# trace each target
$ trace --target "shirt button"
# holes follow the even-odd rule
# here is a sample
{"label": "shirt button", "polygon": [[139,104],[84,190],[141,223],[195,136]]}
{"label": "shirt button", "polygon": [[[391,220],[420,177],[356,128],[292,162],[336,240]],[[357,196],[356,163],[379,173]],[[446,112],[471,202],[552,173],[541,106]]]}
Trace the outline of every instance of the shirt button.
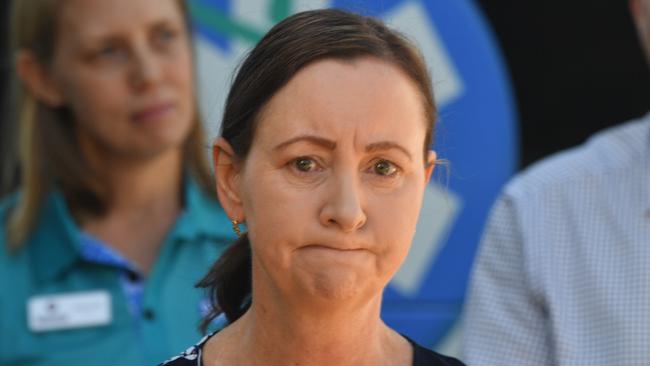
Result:
{"label": "shirt button", "polygon": [[151,321],[155,318],[155,314],[153,310],[149,309],[144,309],[142,315],[145,320]]}
{"label": "shirt button", "polygon": [[129,270],[127,270],[126,273],[127,278],[129,282],[134,283],[140,281],[140,277],[139,274],[133,271]]}

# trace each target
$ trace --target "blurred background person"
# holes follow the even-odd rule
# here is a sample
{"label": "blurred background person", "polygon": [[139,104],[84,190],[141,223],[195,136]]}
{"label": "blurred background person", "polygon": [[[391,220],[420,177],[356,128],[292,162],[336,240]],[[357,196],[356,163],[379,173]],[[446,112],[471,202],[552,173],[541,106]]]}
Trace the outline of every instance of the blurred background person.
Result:
{"label": "blurred background person", "polygon": [[[546,159],[522,173],[509,183],[493,208],[476,263],[466,310],[465,353],[468,365],[646,365],[650,359],[650,298],[646,293],[650,285],[648,266],[650,259],[650,223],[648,217],[650,200],[650,113],[640,118],[598,133],[581,146]],[[650,61],[650,0],[630,0],[629,5],[642,45]]]}
{"label": "blurred background person", "polygon": [[196,339],[205,295],[193,287],[232,238],[229,221],[214,198],[197,108],[190,27],[184,0],[20,0],[12,2],[11,27],[11,55],[15,64],[16,118],[4,123],[19,126],[19,189],[1,202],[0,263],[0,365],[141,365],[158,363]]}

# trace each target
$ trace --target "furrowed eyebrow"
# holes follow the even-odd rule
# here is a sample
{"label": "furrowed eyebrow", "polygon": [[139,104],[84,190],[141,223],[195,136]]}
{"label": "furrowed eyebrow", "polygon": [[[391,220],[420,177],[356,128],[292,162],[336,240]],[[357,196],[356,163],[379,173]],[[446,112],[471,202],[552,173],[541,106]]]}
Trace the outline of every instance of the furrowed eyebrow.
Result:
{"label": "furrowed eyebrow", "polygon": [[404,154],[412,161],[412,156],[405,148],[398,144],[394,142],[388,141],[381,141],[379,142],[373,143],[366,146],[365,151],[368,153],[385,150],[396,149],[400,151]]}
{"label": "furrowed eyebrow", "polygon": [[321,146],[329,150],[334,150],[336,147],[336,142],[320,137],[312,135],[301,135],[303,136],[298,136],[290,139],[281,143],[274,147],[274,150],[279,150],[297,142],[303,141],[311,143],[317,145]]}

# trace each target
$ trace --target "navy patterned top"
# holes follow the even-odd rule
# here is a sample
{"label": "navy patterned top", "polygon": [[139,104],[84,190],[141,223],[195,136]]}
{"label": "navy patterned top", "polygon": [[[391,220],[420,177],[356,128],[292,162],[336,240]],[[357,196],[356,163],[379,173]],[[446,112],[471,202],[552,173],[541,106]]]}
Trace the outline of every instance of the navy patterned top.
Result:
{"label": "navy patterned top", "polygon": [[[407,337],[404,337],[413,345],[414,351],[413,366],[465,366],[462,362],[454,358],[444,356],[434,352],[419,345]],[[181,354],[159,365],[160,366],[203,366],[202,357],[202,349],[203,347],[210,337],[217,333],[217,331],[206,336],[197,344],[189,348]]]}

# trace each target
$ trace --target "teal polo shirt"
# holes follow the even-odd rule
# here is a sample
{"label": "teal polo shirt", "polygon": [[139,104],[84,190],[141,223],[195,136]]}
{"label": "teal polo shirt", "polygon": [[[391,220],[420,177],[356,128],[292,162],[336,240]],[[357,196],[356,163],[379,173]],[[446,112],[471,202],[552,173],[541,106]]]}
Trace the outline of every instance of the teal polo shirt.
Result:
{"label": "teal polo shirt", "polygon": [[[205,291],[194,287],[222,252],[235,238],[227,217],[217,202],[201,191],[194,182],[188,181],[185,187],[185,208],[164,241],[157,260],[145,283],[141,304],[142,316],[134,318],[121,283],[122,268],[85,260],[80,251],[82,234],[71,217],[62,195],[56,191],[46,197],[33,232],[18,250],[10,253],[7,249],[5,227],[0,227],[0,365],[49,365],[113,365],[128,366],[155,365],[177,354],[201,338],[198,328],[207,299]],[[5,222],[10,209],[18,198],[12,195],[0,204],[0,219]]]}

